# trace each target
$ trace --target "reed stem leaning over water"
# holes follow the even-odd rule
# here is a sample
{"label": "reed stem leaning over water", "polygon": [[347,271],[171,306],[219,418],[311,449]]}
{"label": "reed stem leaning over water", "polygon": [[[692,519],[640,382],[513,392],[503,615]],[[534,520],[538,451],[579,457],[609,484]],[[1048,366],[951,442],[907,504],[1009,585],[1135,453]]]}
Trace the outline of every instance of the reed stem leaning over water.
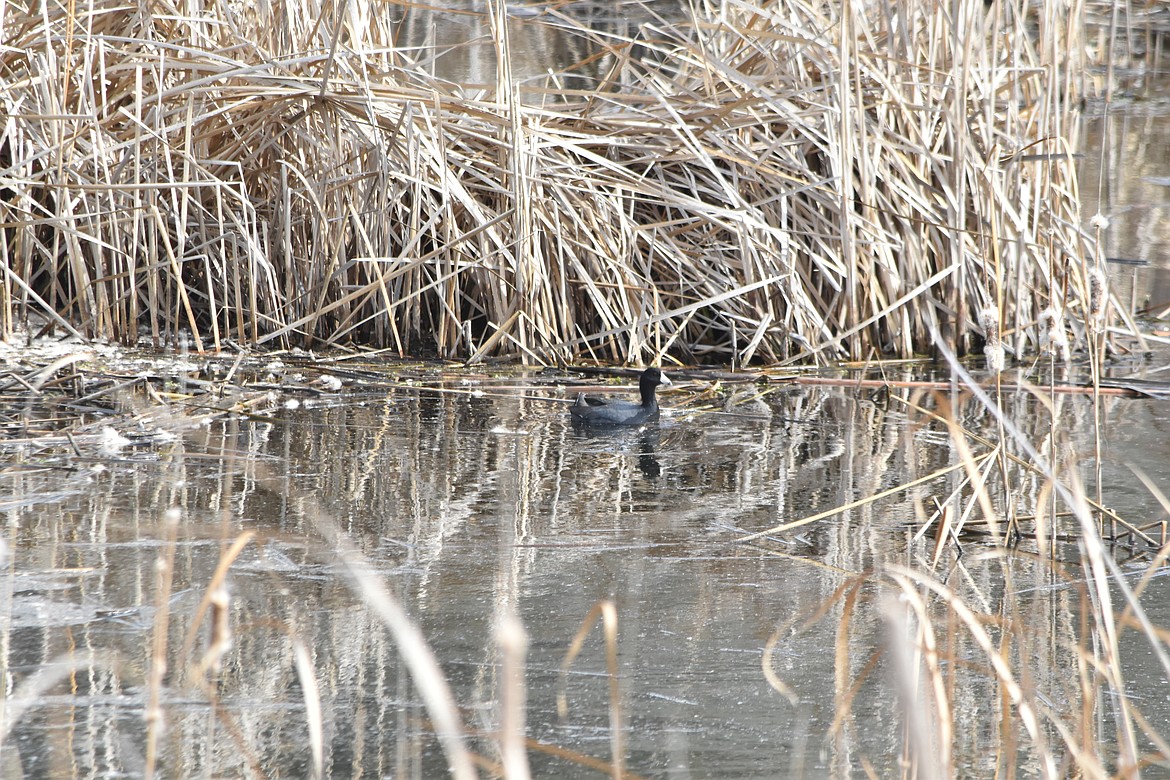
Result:
{"label": "reed stem leaning over water", "polygon": [[[415,354],[557,362],[581,357],[653,364],[667,351],[692,362],[828,361],[875,352],[900,357],[931,349],[932,328],[957,352],[977,347],[984,334],[975,314],[995,304],[1001,329],[1021,356],[1048,344],[1042,313],[1055,312],[1070,329],[1090,316],[1091,290],[1074,266],[1096,250],[1082,232],[1072,156],[1084,53],[1082,5],[1054,2],[810,2],[701,5],[687,19],[644,24],[632,38],[576,30],[599,51],[562,72],[593,80],[589,68],[605,67],[604,90],[519,90],[508,75],[507,23],[494,16],[495,51],[503,60],[495,86],[476,91],[437,80],[426,68],[427,52],[401,48],[390,16],[356,6],[311,26],[315,12],[213,4],[163,18],[100,0],[79,19],[68,4],[25,12],[8,7],[0,52],[0,96],[10,119],[0,129],[0,249],[7,260],[0,290],[0,336],[9,337],[21,318],[35,314],[91,337],[135,340],[141,327],[157,343],[304,345],[363,343]],[[561,11],[549,15],[562,29],[574,22]]]}

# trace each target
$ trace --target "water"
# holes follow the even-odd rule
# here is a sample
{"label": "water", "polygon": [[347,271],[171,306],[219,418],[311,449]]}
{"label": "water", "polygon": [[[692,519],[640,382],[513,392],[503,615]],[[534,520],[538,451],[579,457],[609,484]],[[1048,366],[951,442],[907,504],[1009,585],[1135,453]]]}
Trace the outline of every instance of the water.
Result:
{"label": "water", "polygon": [[[581,756],[609,760],[609,693],[604,639],[596,625],[564,678],[560,669],[574,637],[599,601],[615,603],[628,770],[641,775],[693,777],[858,776],[867,762],[883,775],[895,772],[902,743],[900,706],[888,647],[897,627],[891,582],[865,574],[890,564],[929,568],[932,540],[914,538],[917,527],[955,481],[947,477],[753,544],[738,544],[739,537],[868,497],[948,465],[954,459],[945,431],[898,401],[884,402],[852,387],[742,386],[712,394],[710,382],[676,375],[670,413],[659,428],[594,435],[568,424],[567,400],[586,379],[555,373],[499,377],[418,372],[407,386],[391,366],[381,388],[364,389],[361,373],[342,396],[283,393],[249,415],[225,416],[167,443],[102,453],[100,437],[78,440],[78,449],[24,447],[3,473],[8,524],[3,644],[9,675],[9,715],[37,673],[55,661],[67,664],[12,721],[4,776],[103,777],[142,772],[151,644],[159,620],[158,567],[175,533],[164,707],[167,726],[159,749],[163,775],[302,777],[311,765],[305,695],[294,661],[296,644],[308,649],[324,714],[326,770],[329,776],[438,776],[447,766],[389,632],[351,585],[329,536],[337,527],[418,623],[446,673],[469,729],[491,732],[500,691],[496,618],[514,608],[529,635],[527,672],[530,754],[535,776],[592,777]],[[1075,665],[1069,652],[1079,618],[1076,589],[1033,563],[1030,540],[1004,570],[979,532],[966,536],[963,564],[946,554],[938,574],[990,615],[1011,607],[1036,620],[1029,632],[1041,655],[1035,682],[1063,715],[1074,716]],[[964,632],[947,630],[949,655],[975,664],[955,671],[957,722],[988,724],[956,739],[956,764],[980,773],[994,771],[996,687]],[[210,619],[193,629],[193,618],[228,547],[251,533],[227,574],[232,642],[217,673],[209,664]],[[1162,404],[1113,399],[1105,406],[1112,464],[1138,442],[1125,434],[1168,424]],[[1091,421],[1086,397],[1059,399],[1067,438],[1085,448]],[[1148,719],[1168,723],[1165,696],[1135,682]],[[990,420],[970,401],[958,409],[966,426],[989,433]],[[764,660],[796,697],[795,704],[768,684]],[[849,685],[857,686],[842,730],[832,729]],[[1166,604],[1164,578],[1156,578],[1145,600]],[[1042,419],[1038,404],[1015,402],[1020,419]],[[1056,554],[1075,568],[1076,550],[1066,544]],[[556,695],[567,693],[568,717],[557,716]],[[911,391],[907,398],[930,407],[930,394]],[[491,742],[480,738],[472,743],[491,758]],[[852,606],[837,591],[858,587]]]}
{"label": "water", "polygon": [[1170,78],[1164,69],[1143,82],[1137,95],[1121,96],[1116,106],[1097,105],[1087,118],[1080,177],[1085,220],[1099,212],[1107,217],[1110,225],[1102,234],[1104,254],[1116,260],[1111,264],[1111,275],[1120,298],[1134,309],[1165,319],[1170,302],[1170,243],[1166,237],[1170,230]]}
{"label": "water", "polygon": [[[616,3],[510,4],[507,9],[509,65],[513,80],[526,100],[535,103],[560,101],[553,93],[563,89],[583,91],[584,95],[602,88],[613,89],[611,70],[618,64],[612,54],[602,54],[599,40],[619,41],[637,39],[643,25],[685,18],[686,10],[677,0],[642,0]],[[470,94],[496,91],[498,40],[482,3],[451,0],[426,5],[402,6],[401,16],[394,19],[400,41],[412,54],[417,46],[420,66],[428,72]],[[635,57],[647,53],[635,49]]]}

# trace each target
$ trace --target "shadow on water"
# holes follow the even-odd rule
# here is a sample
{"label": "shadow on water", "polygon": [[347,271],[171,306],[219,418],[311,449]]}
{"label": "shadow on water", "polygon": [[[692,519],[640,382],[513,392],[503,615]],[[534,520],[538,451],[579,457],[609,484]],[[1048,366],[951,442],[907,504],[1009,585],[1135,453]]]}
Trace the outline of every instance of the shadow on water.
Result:
{"label": "shadow on water", "polygon": [[[319,528],[326,515],[409,609],[438,656],[470,729],[486,738],[494,731],[500,681],[493,621],[505,606],[515,607],[529,635],[527,716],[534,776],[596,776],[596,771],[553,751],[608,759],[609,721],[604,644],[594,634],[563,680],[569,715],[556,715],[561,664],[574,635],[598,600],[613,599],[618,615],[621,694],[630,771],[650,776],[741,777],[856,775],[866,763],[886,775],[897,771],[903,733],[895,686],[879,653],[888,630],[877,583],[861,588],[858,607],[844,612],[834,596],[856,576],[888,565],[927,566],[933,542],[914,533],[958,480],[956,473],[747,545],[735,539],[879,494],[955,462],[945,427],[911,410],[932,405],[931,394],[910,392],[907,404],[877,405],[853,389],[785,388],[700,409],[686,385],[663,400],[670,409],[659,426],[601,433],[573,429],[560,393],[548,383],[450,382],[218,421],[165,445],[111,455],[26,453],[3,471],[8,523],[3,636],[12,710],[49,663],[67,660],[70,669],[45,684],[9,724],[4,777],[102,776],[141,773],[152,634],[157,624],[158,563],[170,531],[176,532],[160,766],[168,776],[238,775],[305,776],[311,761],[304,693],[293,660],[295,643],[309,647],[324,714],[326,775],[439,776],[447,770],[431,725],[386,629],[350,588]],[[1037,565],[1026,541],[1017,556],[981,556],[987,537],[975,532],[962,565],[949,555],[939,574],[992,615],[1010,594],[1033,619],[1034,652],[1043,654],[1034,684],[1053,695],[1076,685],[1077,590]],[[957,722],[984,724],[956,737],[957,760],[979,775],[995,767],[997,688],[985,668],[955,670]],[[232,645],[219,658],[208,654],[209,629],[191,623],[227,547],[246,533],[255,534],[228,572]],[[1153,406],[1114,401],[1106,410],[1109,431],[1168,425]],[[1091,429],[1091,407],[1083,397],[1057,398],[1064,435],[1083,440]],[[1040,401],[1022,396],[1009,411],[1042,439]],[[970,401],[956,407],[965,427],[990,432],[994,421]],[[967,635],[953,635],[949,658],[979,658]],[[795,696],[794,704],[768,684],[764,660]],[[164,519],[171,506],[182,510],[177,528]],[[476,739],[475,748],[492,759],[490,740]],[[1040,496],[1040,483],[1021,487],[1021,495]],[[193,643],[189,658],[175,657],[186,640]],[[1152,701],[1146,717],[1170,712]],[[802,620],[827,603],[828,612],[806,623]],[[1058,553],[1075,566],[1071,545]],[[849,712],[839,707],[851,685]]]}

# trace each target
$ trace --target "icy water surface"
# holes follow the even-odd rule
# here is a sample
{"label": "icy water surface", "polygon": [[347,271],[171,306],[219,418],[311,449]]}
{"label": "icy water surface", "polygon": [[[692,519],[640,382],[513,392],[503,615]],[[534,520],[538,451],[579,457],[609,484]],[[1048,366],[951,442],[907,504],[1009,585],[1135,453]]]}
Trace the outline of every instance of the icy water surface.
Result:
{"label": "icy water surface", "polygon": [[[567,422],[567,398],[597,379],[558,373],[503,378],[425,371],[407,386],[391,367],[383,390],[352,381],[339,393],[274,395],[269,405],[145,445],[79,440],[77,452],[23,447],[2,471],[6,536],[2,642],[8,683],[3,777],[138,777],[145,766],[152,643],[165,640],[169,665],[161,690],[162,732],[157,761],[163,776],[307,777],[312,762],[309,711],[297,653],[309,664],[322,711],[327,776],[436,777],[448,766],[388,629],[351,586],[333,534],[338,533],[418,623],[451,684],[473,747],[491,762],[500,688],[496,618],[513,608],[526,629],[529,757],[537,777],[599,777],[611,756],[610,703],[603,631],[595,626],[562,681],[561,668],[573,639],[599,601],[612,600],[617,616],[620,704],[628,772],[653,777],[862,776],[867,765],[885,777],[897,771],[905,721],[887,650],[902,624],[891,616],[889,585],[855,576],[890,564],[929,568],[934,535],[915,540],[915,530],[956,485],[956,472],[772,537],[742,544],[741,537],[881,493],[957,462],[945,428],[905,404],[935,406],[928,391],[907,391],[892,400],[867,388],[739,384],[715,393],[710,382],[677,375],[662,425],[604,435],[576,430]],[[963,565],[949,552],[936,572],[991,617],[1003,607],[1008,578],[1044,660],[1036,684],[1054,709],[1076,719],[1077,574],[1055,581],[1033,564],[1031,540],[1005,563],[987,557],[987,535],[979,530],[965,536]],[[1029,769],[1030,753],[997,757],[996,688],[975,647],[958,631],[947,653],[976,663],[957,674],[956,764],[980,775],[1010,764]],[[1111,399],[1104,408],[1110,478],[1131,515],[1154,521],[1159,511],[1124,466],[1140,445],[1151,458],[1165,456],[1157,431],[1170,425],[1166,402]],[[1135,667],[1150,674],[1129,679],[1149,718],[1168,722],[1164,679],[1134,641]],[[1090,404],[1084,396],[1059,396],[1060,440],[1090,454]],[[244,546],[225,573],[222,617],[205,604],[217,567],[237,540]],[[958,400],[958,416],[971,430],[990,430],[991,421],[973,402]],[[1038,403],[1020,396],[1008,405],[1024,424],[1042,424]],[[1157,622],[1169,594],[1159,577],[1144,596]],[[169,597],[160,601],[160,563],[174,555]],[[230,629],[231,645],[214,650],[215,623]],[[859,582],[853,608],[833,594]],[[790,689],[791,699],[769,684],[764,666]],[[1073,546],[1058,545],[1057,554],[1076,568]],[[564,689],[569,712],[558,716],[555,696]],[[1025,502],[1039,486],[1020,486]],[[848,712],[839,702],[854,685]]]}

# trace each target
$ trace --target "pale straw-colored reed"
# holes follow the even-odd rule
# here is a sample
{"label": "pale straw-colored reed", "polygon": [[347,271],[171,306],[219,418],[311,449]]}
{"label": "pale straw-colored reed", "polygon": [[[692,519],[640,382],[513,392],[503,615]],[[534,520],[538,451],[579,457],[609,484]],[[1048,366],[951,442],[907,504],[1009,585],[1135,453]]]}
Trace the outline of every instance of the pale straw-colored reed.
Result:
{"label": "pale straw-colored reed", "polygon": [[[411,354],[548,363],[580,359],[652,362],[668,354],[692,362],[813,361],[928,351],[935,329],[960,353],[981,347],[989,322],[1009,353],[1028,354],[1048,342],[1041,313],[1056,312],[1074,339],[1092,304],[1088,275],[1101,262],[1082,227],[1073,158],[1083,68],[1080,2],[827,2],[788,0],[695,6],[676,23],[646,24],[631,38],[576,30],[599,48],[577,71],[601,68],[597,92],[550,88],[536,93],[512,86],[505,8],[487,4],[499,67],[493,87],[475,92],[431,76],[424,52],[397,45],[396,24],[377,6],[228,3],[141,6],[98,1],[89,5],[5,6],[0,22],[0,253],[6,261],[0,301],[0,335],[9,336],[29,314],[89,337],[160,342],[189,339],[196,348],[218,349],[228,342],[276,346],[363,343]],[[547,8],[532,24],[571,25],[564,14]]]}

